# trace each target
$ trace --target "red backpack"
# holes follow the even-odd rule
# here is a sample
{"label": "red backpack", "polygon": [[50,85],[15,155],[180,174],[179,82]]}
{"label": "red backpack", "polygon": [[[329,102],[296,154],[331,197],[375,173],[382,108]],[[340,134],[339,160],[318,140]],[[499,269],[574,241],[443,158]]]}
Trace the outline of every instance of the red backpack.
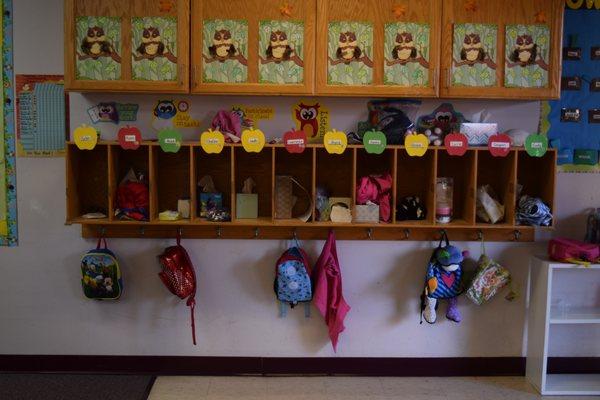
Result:
{"label": "red backpack", "polygon": [[556,238],[549,241],[548,252],[550,258],[556,261],[566,262],[587,265],[600,261],[600,249],[599,245],[587,243],[577,240],[565,238]]}
{"label": "red backpack", "polygon": [[180,234],[177,235],[177,245],[166,248],[162,254],[158,256],[162,269],[159,276],[162,281],[172,294],[176,295],[182,300],[187,298],[186,305],[190,307],[193,344],[196,345],[194,313],[196,288],[196,280],[194,268],[187,252],[184,247],[180,245]]}

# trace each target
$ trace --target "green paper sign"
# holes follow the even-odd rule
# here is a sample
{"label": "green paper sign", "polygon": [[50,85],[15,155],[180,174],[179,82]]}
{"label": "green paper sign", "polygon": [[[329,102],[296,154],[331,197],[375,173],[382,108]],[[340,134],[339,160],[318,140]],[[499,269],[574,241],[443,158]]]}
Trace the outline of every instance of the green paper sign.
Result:
{"label": "green paper sign", "polygon": [[363,144],[367,153],[374,154],[381,154],[385,150],[387,143],[386,135],[382,132],[373,130],[365,132],[363,139]]}
{"label": "green paper sign", "polygon": [[532,157],[541,157],[547,152],[548,146],[548,141],[547,136],[543,135],[536,134],[532,134],[527,137],[525,143],[525,148],[528,154]]}
{"label": "green paper sign", "polygon": [[159,132],[158,136],[159,142],[161,149],[165,152],[175,153],[179,151],[182,141],[182,136],[180,132],[173,129],[164,129]]}

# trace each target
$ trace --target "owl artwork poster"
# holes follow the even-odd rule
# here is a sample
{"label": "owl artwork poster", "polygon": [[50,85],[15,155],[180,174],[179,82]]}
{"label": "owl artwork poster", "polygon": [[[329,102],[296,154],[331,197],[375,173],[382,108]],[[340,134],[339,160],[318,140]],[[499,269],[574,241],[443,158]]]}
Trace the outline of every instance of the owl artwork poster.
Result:
{"label": "owl artwork poster", "polygon": [[331,85],[347,85],[351,86],[368,85],[372,84],[373,80],[373,23],[365,22],[334,21],[329,23],[328,30],[328,67],[327,82]]}
{"label": "owl artwork poster", "polygon": [[291,112],[292,119],[295,123],[295,129],[301,130],[306,134],[307,140],[311,143],[322,143],[325,133],[331,130],[330,123],[330,113],[328,108],[321,102],[304,99],[292,105]]}
{"label": "owl artwork poster", "polygon": [[465,24],[454,24],[453,45],[452,76],[452,86],[484,87],[495,86],[497,82],[496,74],[497,66],[497,25],[491,24],[479,24],[463,23]]}
{"label": "owl artwork poster", "polygon": [[285,84],[301,84],[304,80],[304,25],[302,21],[260,21],[259,26],[259,83]]}
{"label": "owl artwork poster", "polygon": [[132,80],[155,81],[176,81],[178,77],[177,40],[177,19],[174,17],[133,17],[132,22]]}
{"label": "owl artwork poster", "polygon": [[548,26],[544,25],[506,25],[505,79],[505,87],[546,87],[548,84],[548,71],[550,36],[550,31]]}
{"label": "owl artwork poster", "polygon": [[76,18],[76,31],[77,35],[76,46],[76,78],[79,80],[116,80],[121,79],[121,23],[119,17],[102,17],[82,16]]}
{"label": "owl artwork poster", "polygon": [[392,85],[412,87],[417,86],[429,86],[429,42],[430,28],[428,24],[397,22],[385,24],[385,44],[384,83],[387,85]]}
{"label": "owl artwork poster", "polygon": [[248,81],[248,22],[244,20],[216,20],[205,20],[203,24],[203,47],[202,51],[203,75],[203,82],[208,83],[243,83]]}

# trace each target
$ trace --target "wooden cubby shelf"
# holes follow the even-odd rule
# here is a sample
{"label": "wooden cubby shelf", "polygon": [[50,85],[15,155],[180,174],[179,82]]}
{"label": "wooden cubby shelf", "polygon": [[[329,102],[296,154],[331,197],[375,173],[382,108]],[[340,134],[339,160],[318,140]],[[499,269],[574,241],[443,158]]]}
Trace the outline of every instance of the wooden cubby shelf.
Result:
{"label": "wooden cubby shelf", "polygon": [[[521,193],[541,197],[553,210],[554,198],[556,151],[550,150],[541,158],[530,157],[523,149],[513,148],[505,158],[492,157],[486,148],[470,148],[463,157],[450,156],[443,147],[430,148],[423,157],[409,157],[403,146],[390,146],[380,155],[368,154],[362,145],[350,145],[342,155],[329,155],[321,144],[308,145],[302,154],[291,154],[280,144],[268,145],[259,153],[248,153],[239,145],[227,144],[221,154],[206,154],[197,142],[184,143],[178,153],[164,153],[156,142],[145,142],[136,150],[124,150],[115,142],[102,141],[92,150],[79,150],[71,141],[67,145],[67,224],[81,224],[83,237],[123,237],[134,238],[153,237],[158,238],[173,237],[179,232],[186,238],[223,239],[289,239],[295,235],[301,239],[324,239],[330,229],[335,229],[337,238],[344,240],[436,240],[445,229],[452,240],[477,240],[482,233],[487,241],[534,241],[535,227],[516,225],[517,187],[522,184]],[[364,175],[385,173],[392,175],[392,209],[405,196],[418,195],[428,210],[426,219],[418,221],[398,221],[394,212],[390,223],[336,223],[319,221],[313,213],[307,223],[297,219],[316,199],[316,187],[326,187],[330,197],[348,197],[356,204],[356,183]],[[150,196],[149,221],[143,222],[119,220],[115,215],[117,186],[130,168],[147,176]],[[232,220],[227,222],[211,222],[200,217],[198,180],[207,175],[211,176],[218,192],[222,193],[223,205],[231,210]],[[299,199],[293,208],[292,219],[275,219],[275,183],[277,175],[291,175],[307,190],[309,197],[296,186],[293,194]],[[485,183],[491,186],[505,207],[504,219],[495,224],[484,223],[476,217],[476,190]],[[446,225],[435,222],[435,184],[437,177],[452,177],[454,181],[454,219]],[[250,177],[256,182],[255,191],[258,195],[258,218],[236,219],[236,195],[241,192],[244,181]],[[159,221],[159,213],[168,209],[175,210],[179,199],[190,199],[190,218],[173,221]],[[108,216],[102,219],[83,219],[82,214],[102,212]]]}

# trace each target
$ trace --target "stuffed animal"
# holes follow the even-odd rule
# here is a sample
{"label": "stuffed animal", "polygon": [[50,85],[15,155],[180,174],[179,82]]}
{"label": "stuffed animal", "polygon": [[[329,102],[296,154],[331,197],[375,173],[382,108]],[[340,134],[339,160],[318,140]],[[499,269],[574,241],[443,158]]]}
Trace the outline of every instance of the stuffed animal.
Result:
{"label": "stuffed animal", "polygon": [[[428,323],[432,324],[436,322],[437,318],[436,312],[439,300],[448,300],[448,306],[446,316],[448,319],[458,323],[462,318],[457,306],[457,298],[462,292],[462,263],[469,252],[463,252],[455,246],[450,245],[446,233],[444,232],[438,246],[434,251],[428,265],[421,306],[422,316]],[[442,240],[445,240],[445,246],[442,246]]]}

